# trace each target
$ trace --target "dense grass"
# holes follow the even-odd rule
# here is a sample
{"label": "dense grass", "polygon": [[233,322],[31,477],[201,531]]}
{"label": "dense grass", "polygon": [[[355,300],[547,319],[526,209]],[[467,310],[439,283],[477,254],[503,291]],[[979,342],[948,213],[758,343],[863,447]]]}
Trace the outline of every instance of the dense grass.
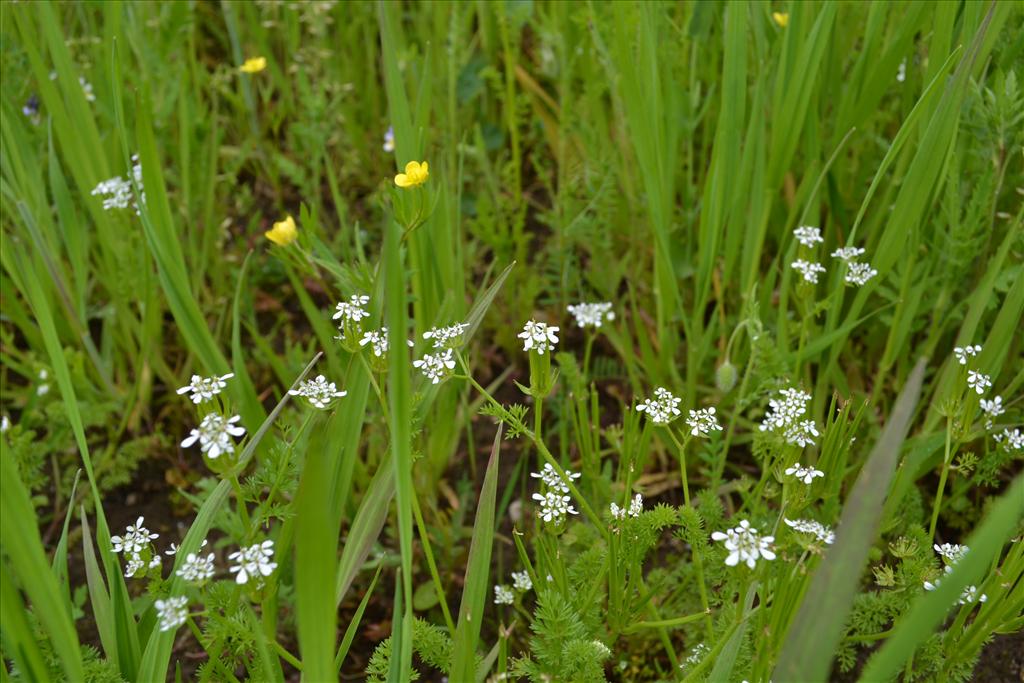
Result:
{"label": "dense grass", "polygon": [[[688,681],[965,680],[987,666],[985,644],[1024,628],[1024,498],[1019,394],[1024,382],[1024,91],[1024,12],[1013,2],[733,2],[725,3],[121,3],[6,3],[2,4],[2,215],[0,357],[3,680],[337,680],[342,673],[381,681],[430,680]],[[209,413],[245,429],[220,457],[186,439]],[[463,322],[434,383],[418,366],[434,350],[424,332]],[[273,540],[273,562],[243,584],[231,553]],[[320,374],[346,393],[321,410],[293,391]],[[561,327],[545,354],[518,337],[528,319]],[[194,376],[229,377],[208,403],[175,392]],[[760,530],[759,557],[732,562],[741,522]],[[159,538],[140,541],[135,571],[122,529],[141,516]],[[568,307],[579,302],[609,302],[600,327],[580,327]],[[429,161],[429,178],[413,187],[394,179],[410,161]],[[365,319],[332,319],[336,304],[366,294]],[[215,576],[197,581],[177,572],[212,551]],[[678,398],[679,417],[644,403],[661,386]],[[798,518],[835,528],[834,544],[791,527]],[[119,175],[122,208],[105,206],[99,184]],[[359,340],[385,325],[386,354]],[[804,391],[774,423],[784,388]],[[188,617],[166,621],[175,597],[186,598]],[[820,263],[826,270],[805,278],[796,262]],[[543,516],[555,497],[574,512]],[[865,250],[853,259],[831,256],[845,246]]]}

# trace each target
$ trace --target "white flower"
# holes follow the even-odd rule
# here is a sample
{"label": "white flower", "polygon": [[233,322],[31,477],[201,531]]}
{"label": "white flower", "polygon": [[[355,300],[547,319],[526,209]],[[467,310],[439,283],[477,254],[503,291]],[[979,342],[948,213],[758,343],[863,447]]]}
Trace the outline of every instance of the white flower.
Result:
{"label": "white flower", "polygon": [[202,452],[207,454],[209,458],[214,459],[225,453],[234,453],[235,446],[230,437],[242,437],[245,433],[245,429],[236,424],[241,418],[237,415],[227,419],[216,413],[210,413],[205,416],[197,429],[191,430],[190,435],[181,442],[181,447],[187,448],[199,441]]}
{"label": "white flower", "polygon": [[791,444],[797,445],[802,448],[809,444],[813,445],[816,443],[812,437],[817,437],[819,434],[814,420],[801,420],[795,422],[786,428],[784,435],[787,442]]}
{"label": "white flower", "polygon": [[878,274],[876,270],[871,267],[869,263],[854,262],[850,262],[844,278],[845,282],[859,286],[863,286],[867,281]]}
{"label": "white flower", "polygon": [[3,415],[0,418],[0,433],[6,432],[10,429],[11,425],[10,419],[7,415]]}
{"label": "white flower", "polygon": [[274,552],[272,540],[267,540],[260,544],[244,547],[228,556],[229,560],[236,561],[237,564],[229,568],[230,573],[236,573],[236,584],[246,584],[250,578],[268,577],[277,566],[276,562],[271,561]]}
{"label": "white flower", "polygon": [[969,388],[974,389],[978,395],[982,395],[986,389],[992,386],[991,380],[989,376],[972,370],[968,372],[967,383]]}
{"label": "white flower", "polygon": [[766,560],[774,560],[776,556],[770,547],[774,540],[774,536],[760,536],[755,528],[750,527],[748,520],[742,520],[738,526],[725,532],[714,532],[711,536],[714,541],[723,541],[726,548],[730,553],[725,562],[727,566],[736,566],[739,562],[744,561],[750,569],[754,568],[758,559],[762,557]]}
{"label": "white flower", "polygon": [[818,541],[830,545],[834,543],[835,535],[831,528],[813,520],[804,520],[802,519],[792,520],[784,518],[785,523],[796,531],[814,535]]}
{"label": "white flower", "polygon": [[303,381],[297,390],[289,390],[288,394],[294,396],[300,396],[307,399],[315,408],[323,409],[328,407],[333,400],[347,395],[347,391],[339,391],[335,383],[327,381],[324,375],[318,375],[315,379]]}
{"label": "white flower", "polygon": [[140,516],[134,525],[129,525],[124,536],[111,536],[112,550],[115,553],[123,553],[126,555],[136,555],[149,547],[150,541],[159,537],[159,534],[151,533],[144,525],[144,517]]}
{"label": "white flower", "polygon": [[413,361],[413,366],[419,368],[425,377],[430,380],[432,384],[437,384],[448,376],[456,366],[453,356],[453,350],[450,348],[444,351],[433,354],[427,354],[421,359]]}
{"label": "white flower", "polygon": [[559,341],[556,334],[560,328],[556,326],[550,326],[544,323],[531,320],[524,324],[523,332],[516,336],[524,341],[524,351],[535,350],[539,355],[543,355],[547,351],[552,350]]}
{"label": "white flower", "polygon": [[181,568],[176,571],[177,575],[190,582],[201,582],[213,577],[215,573],[214,562],[214,554],[210,553],[205,557],[197,555],[193,553],[189,553]]}
{"label": "white flower", "polygon": [[897,82],[901,83],[905,81],[906,77],[906,69],[907,63],[905,57],[898,66],[896,77]]}
{"label": "white flower", "polygon": [[[166,555],[171,556],[176,555],[180,547],[172,542],[169,548],[165,553]],[[205,547],[208,543],[207,539],[204,539],[201,544],[201,548]]]}
{"label": "white flower", "polygon": [[152,569],[161,567],[162,563],[162,557],[158,555],[154,555],[149,563],[149,568]]}
{"label": "white flower", "polygon": [[186,622],[188,614],[187,605],[187,598],[183,596],[177,597],[170,597],[166,600],[156,600],[154,604],[159,620],[159,630],[163,632],[176,629]]}
{"label": "white flower", "polygon": [[811,283],[817,283],[819,274],[827,271],[821,264],[814,262],[809,262],[802,259],[798,259],[791,264],[793,268],[801,272],[804,280]]}
{"label": "white flower", "polygon": [[662,387],[658,387],[655,391],[655,399],[647,399],[635,409],[640,412],[646,412],[649,418],[656,424],[664,424],[670,422],[682,413],[677,406],[682,402],[680,398],[676,397],[666,389]]}
{"label": "white flower", "polygon": [[36,390],[37,396],[44,396],[49,392],[50,388],[49,384],[45,383],[39,385]]}
{"label": "white flower", "polygon": [[494,600],[494,604],[514,604],[515,594],[505,585],[494,585],[494,591],[495,595]]}
{"label": "white flower", "polygon": [[982,347],[979,345],[968,345],[964,347],[954,347],[954,354],[960,365],[966,365],[969,358],[977,356],[982,351]]}
{"label": "white flower", "polygon": [[626,515],[626,508],[621,508],[614,502],[610,504],[610,513],[612,518],[616,520],[621,520],[625,519]]}
{"label": "white flower", "polygon": [[769,410],[766,414],[759,428],[762,431],[784,431],[796,424],[798,420],[806,411],[807,404],[812,398],[810,394],[794,388],[788,388],[779,392],[780,396],[769,400]]}
{"label": "white flower", "polygon": [[106,210],[127,208],[131,204],[132,198],[132,188],[131,183],[120,176],[117,176],[101,182],[91,191],[91,196],[104,196],[103,203],[103,209]]}
{"label": "white flower", "polygon": [[801,480],[806,484],[811,484],[816,477],[824,477],[824,472],[816,469],[812,466],[806,467],[802,467],[798,461],[796,464],[786,469],[784,474],[795,476],[797,480]]}
{"label": "white flower", "polygon": [[229,373],[223,376],[205,378],[198,375],[192,375],[189,384],[177,389],[177,394],[182,395],[187,393],[191,393],[190,399],[195,404],[199,404],[212,399],[214,395],[219,394],[226,386],[226,380],[234,377],[234,373]]}
{"label": "white flower", "polygon": [[691,427],[691,436],[709,436],[711,431],[721,431],[722,429],[715,414],[716,410],[714,406],[706,409],[694,410],[689,410],[689,415],[686,421],[687,425]]}
{"label": "white flower", "polygon": [[612,303],[608,302],[592,303],[581,302],[567,307],[568,312],[573,315],[578,326],[582,328],[590,327],[601,328],[604,321],[611,321],[615,319],[615,314],[612,310]]}
{"label": "white flower", "polygon": [[1002,444],[1005,442],[1007,450],[1015,450],[1017,451],[1024,450],[1024,432],[1017,428],[1012,430],[1005,428],[1002,433],[994,436],[996,442]]}
{"label": "white flower", "polygon": [[956,544],[945,543],[941,545],[937,544],[933,544],[934,551],[941,556],[950,564],[954,564],[964,557],[968,551],[969,547]]}
{"label": "white flower", "polygon": [[91,102],[95,101],[96,98],[94,93],[92,84],[87,81],[83,76],[79,76],[78,80],[81,87],[82,87],[84,96],[87,101]]}
{"label": "white flower", "polygon": [[512,572],[511,575],[513,582],[513,588],[518,591],[525,592],[532,589],[532,581],[529,576],[528,572],[524,570],[519,572]]}
{"label": "white flower", "polygon": [[138,573],[145,568],[146,564],[142,560],[140,555],[136,553],[131,556],[125,567],[125,578],[133,578]]}
{"label": "white flower", "polygon": [[693,647],[690,653],[686,658],[685,663],[692,665],[699,663],[710,651],[710,649],[705,643],[700,643]]}
{"label": "white flower", "polygon": [[611,650],[602,641],[598,640],[590,641],[596,649],[600,652],[600,654],[604,659],[611,655]]}
{"label": "white flower", "polygon": [[540,502],[540,509],[537,514],[546,522],[559,521],[568,514],[579,514],[572,505],[570,496],[554,491],[548,491],[546,494],[534,493],[531,498]]}
{"label": "white flower", "polygon": [[382,147],[384,152],[389,153],[394,152],[395,146],[394,130],[392,126],[389,126],[384,136],[384,141]]}
{"label": "white flower", "polygon": [[852,246],[837,249],[830,255],[834,258],[837,258],[847,262],[851,261],[865,253],[865,249]]}
{"label": "white flower", "polygon": [[[965,605],[980,602],[982,603],[987,601],[987,595],[983,594],[978,595],[978,588],[972,584],[964,588],[958,600],[958,604]],[[923,584],[925,590],[932,591],[939,587],[941,581],[941,577],[934,582],[925,581]],[[953,572],[952,566],[948,565],[944,567],[944,574],[947,575]]]}
{"label": "white flower", "polygon": [[996,395],[993,400],[980,399],[980,408],[990,417],[996,417],[1003,414],[1005,410],[1002,404],[1002,396]]}
{"label": "white flower", "polygon": [[352,295],[347,302],[339,302],[336,306],[336,312],[331,318],[335,320],[342,319],[343,322],[352,322],[357,323],[364,318],[369,317],[369,313],[364,308],[369,302],[369,297],[365,295]]}
{"label": "white flower", "polygon": [[[538,478],[542,480],[542,483],[552,490],[560,491],[567,494],[570,490],[567,481],[561,477],[555,468],[550,463],[546,463],[540,472],[530,472],[531,478]],[[566,476],[570,482],[580,478],[581,474],[566,470],[565,471]]]}
{"label": "white flower", "polygon": [[800,243],[808,247],[813,247],[817,243],[823,243],[824,240],[818,227],[806,226],[802,226],[794,229],[794,235]]}
{"label": "white flower", "polygon": [[374,355],[378,357],[383,357],[387,352],[389,347],[388,334],[388,329],[386,326],[379,329],[366,332],[359,342],[360,347],[370,344]]}
{"label": "white flower", "polygon": [[637,518],[643,511],[643,498],[641,494],[637,493],[632,500],[630,504],[628,513],[630,517]]}
{"label": "white flower", "polygon": [[469,323],[458,323],[453,325],[439,328],[435,327],[423,334],[423,339],[431,339],[433,348],[438,349],[443,349],[456,346],[460,342],[463,335],[469,327]]}

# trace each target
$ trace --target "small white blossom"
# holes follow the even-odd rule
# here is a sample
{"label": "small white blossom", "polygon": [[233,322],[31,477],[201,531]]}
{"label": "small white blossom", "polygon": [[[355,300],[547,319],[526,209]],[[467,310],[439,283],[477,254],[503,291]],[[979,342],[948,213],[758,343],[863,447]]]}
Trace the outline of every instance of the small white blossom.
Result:
{"label": "small white blossom", "polygon": [[79,83],[83,90],[83,94],[86,100],[90,102],[94,102],[96,98],[94,93],[92,84],[87,81],[83,76],[78,76]]}
{"label": "small white blossom", "polygon": [[811,534],[819,541],[829,545],[833,544],[835,539],[835,535],[831,528],[813,520],[805,520],[801,519],[793,520],[786,518],[784,520],[787,525],[799,532]]}
{"label": "small white blossom", "polygon": [[245,433],[245,429],[237,424],[241,418],[237,415],[227,419],[216,413],[210,413],[204,417],[197,429],[191,430],[190,435],[181,442],[181,447],[186,448],[190,447],[198,441],[202,452],[213,460],[223,454],[229,454],[234,452],[235,446],[230,437],[242,437]]}
{"label": "small white blossom", "polygon": [[842,260],[846,262],[852,261],[865,253],[865,249],[852,246],[840,248],[832,252],[831,256]]}
{"label": "small white blossom", "polygon": [[215,573],[214,562],[214,554],[210,553],[204,557],[193,553],[189,553],[181,568],[176,571],[177,575],[190,582],[201,582],[213,577]]}
{"label": "small white blossom", "polygon": [[647,399],[641,404],[636,406],[636,410],[640,412],[646,412],[648,416],[654,423],[659,424],[669,423],[682,413],[678,407],[681,402],[680,398],[676,397],[666,389],[662,387],[658,387],[655,391],[655,399]]}
{"label": "small white blossom", "polygon": [[637,493],[632,500],[629,507],[628,513],[630,517],[637,518],[643,511],[643,498],[641,494]]}
{"label": "small white blossom", "polygon": [[136,553],[131,556],[125,567],[125,578],[133,578],[146,567],[146,563],[142,560],[140,555]]}
{"label": "small white blossom", "polygon": [[[91,196],[104,196],[103,205],[104,210],[123,209],[133,206],[138,214],[138,203],[135,199],[131,180],[117,176],[101,182],[91,191]],[[143,186],[143,176],[141,166],[138,162],[138,156],[134,155],[132,159],[133,163],[132,174],[141,194],[141,201],[145,204],[145,194]]]}
{"label": "small white blossom", "polygon": [[573,315],[578,326],[582,328],[592,327],[601,328],[604,321],[611,321],[615,319],[615,314],[612,310],[612,303],[608,302],[592,303],[581,302],[567,307],[568,312]]}
{"label": "small white blossom", "polygon": [[234,373],[230,373],[219,377],[216,376],[205,378],[199,375],[192,375],[189,384],[178,389],[176,393],[180,395],[191,393],[189,397],[194,404],[199,404],[210,400],[227,386],[226,380],[234,377]]}
{"label": "small white blossom", "polygon": [[[170,556],[175,556],[180,548],[179,546],[172,542],[169,548],[164,554]],[[200,547],[202,548],[206,547],[208,543],[207,539],[204,539],[202,542]]]}
{"label": "small white blossom", "polygon": [[805,484],[810,485],[816,477],[823,477],[825,473],[812,467],[814,466],[802,467],[799,462],[785,470],[785,474],[793,476],[798,480],[802,480]]}
{"label": "small white blossom", "polygon": [[992,386],[991,380],[989,376],[972,370],[968,372],[967,383],[969,388],[975,390],[978,395],[982,395],[986,389]]}
{"label": "small white blossom", "polygon": [[548,491],[546,494],[534,493],[531,498],[540,502],[540,508],[537,514],[546,522],[558,522],[569,514],[579,514],[572,505],[570,496],[554,491]]}
{"label": "small white blossom", "polygon": [[170,597],[166,600],[156,600],[154,604],[159,620],[159,630],[163,632],[176,629],[186,622],[188,615],[187,602],[187,598],[183,596],[177,597]]}
{"label": "small white blossom", "polygon": [[777,557],[771,547],[774,536],[760,536],[755,528],[752,528],[747,520],[742,520],[738,526],[725,532],[714,532],[711,536],[714,541],[724,541],[724,546],[730,552],[725,562],[727,566],[735,566],[742,561],[751,569],[755,568],[757,560],[762,557],[766,560],[773,560]]}
{"label": "small white blossom", "polygon": [[394,152],[395,146],[395,140],[393,127],[390,125],[385,133],[382,148],[384,152],[389,153]]}
{"label": "small white blossom", "polygon": [[981,399],[980,402],[980,407],[988,416],[993,418],[1003,414],[1005,410],[1003,406],[1001,396],[997,395],[991,400]]}
{"label": "small white blossom", "polygon": [[515,599],[515,595],[509,587],[505,585],[494,585],[494,591],[495,595],[494,600],[494,604],[513,604]]}
{"label": "small white blossom", "polygon": [[766,414],[759,428],[762,431],[785,431],[795,424],[798,424],[798,419],[806,413],[807,404],[812,398],[810,394],[795,388],[788,388],[779,392],[779,396],[769,400],[769,410]]}
{"label": "small white blossom", "polygon": [[162,566],[162,557],[159,555],[154,555],[150,561],[148,565],[150,569],[154,569],[158,568]]}
{"label": "small white blossom", "polygon": [[790,265],[795,269],[800,271],[804,280],[811,283],[818,283],[818,277],[820,273],[826,272],[826,270],[821,264],[814,262],[809,262],[799,258]]}
{"label": "small white blossom", "polygon": [[[559,491],[566,494],[571,492],[567,482],[550,463],[546,463],[540,472],[530,472],[531,478],[537,478],[541,479],[543,484],[552,490]],[[570,482],[581,477],[581,473],[575,473],[569,470],[565,470],[566,476]]]}
{"label": "small white blossom", "polygon": [[907,62],[905,57],[898,66],[897,70],[896,77],[897,82],[902,83],[906,80],[906,74]]}
{"label": "small white blossom", "polygon": [[610,504],[610,513],[612,518],[616,520],[621,520],[625,519],[626,515],[626,509],[620,507],[614,502]]}
{"label": "small white blossom", "polygon": [[941,545],[937,544],[933,544],[934,551],[941,556],[950,564],[954,564],[964,557],[969,550],[970,547],[956,544],[945,543]]}
{"label": "small white blossom", "polygon": [[873,277],[877,275],[877,270],[873,269],[868,263],[854,262],[850,262],[846,273],[844,277],[845,282],[858,286],[862,286]]}
{"label": "small white blossom", "polygon": [[556,326],[550,326],[544,323],[531,320],[524,324],[523,332],[516,336],[524,341],[524,351],[534,350],[540,355],[554,348],[557,344],[559,340],[556,334],[560,328]]}
{"label": "small white blossom", "polygon": [[969,358],[972,358],[978,355],[982,350],[982,346],[978,345],[968,345],[964,347],[954,347],[954,354],[960,365],[966,365]]}
{"label": "small white blossom", "polygon": [[787,427],[784,433],[785,438],[788,443],[800,446],[802,448],[816,443],[812,437],[820,436],[815,423],[813,420],[799,420]]}
{"label": "small white blossom", "polygon": [[335,382],[327,382],[325,375],[318,375],[315,379],[303,381],[297,390],[289,390],[288,394],[294,396],[300,396],[307,399],[315,408],[326,409],[334,399],[346,396],[347,392],[338,390]]}
{"label": "small white blossom", "polygon": [[697,410],[689,410],[689,415],[686,422],[691,429],[691,436],[709,436],[711,431],[723,431],[717,419],[715,406],[709,408]]}
{"label": "small white blossom", "polygon": [[1005,428],[1001,433],[994,436],[995,441],[1000,444],[1005,444],[1006,449],[1010,451],[1019,451],[1024,450],[1024,432],[1017,428],[1011,429]]}
{"label": "small white blossom", "polygon": [[423,334],[423,339],[427,339],[432,340],[432,346],[436,349],[444,349],[456,346],[461,340],[462,335],[469,329],[469,323],[458,323],[453,325],[439,328],[435,327]]}
{"label": "small white blossom", "polygon": [[705,643],[700,643],[693,647],[685,661],[688,664],[693,665],[697,664],[710,652],[710,648]]}
{"label": "small white blossom", "polygon": [[808,226],[802,226],[794,229],[794,235],[800,243],[808,247],[813,247],[817,243],[823,243],[824,240],[818,227]]}
{"label": "small white blossom", "polygon": [[374,355],[378,357],[383,357],[387,352],[389,347],[388,334],[388,329],[386,326],[376,330],[367,331],[359,342],[360,347],[370,344]]}
{"label": "small white blossom", "polygon": [[0,433],[6,432],[10,429],[11,425],[11,421],[7,415],[3,415],[0,418]]}
{"label": "small white blossom", "polygon": [[250,578],[268,577],[278,567],[276,562],[271,561],[274,553],[272,539],[263,542],[246,547],[242,547],[239,551],[229,554],[228,559],[237,563],[229,568],[230,573],[236,573],[236,584],[246,584]]}
{"label": "small white blossom", "polygon": [[[963,589],[958,599],[958,605],[964,605],[978,603],[983,603],[987,601],[987,595],[983,594],[978,595],[978,588],[972,584]],[[941,577],[933,582],[927,581],[923,583],[925,590],[932,591],[938,588],[941,582]],[[949,565],[944,567],[944,576],[952,573],[953,567]]]}
{"label": "small white blossom", "polygon": [[450,348],[444,351],[433,354],[427,354],[421,359],[416,360],[412,363],[414,367],[419,368],[425,377],[430,380],[432,384],[437,384],[446,378],[456,366],[453,356],[453,350]]}
{"label": "small white blossom", "polygon": [[336,306],[336,312],[331,318],[335,320],[341,319],[343,323],[345,322],[352,322],[357,323],[363,319],[369,317],[369,313],[364,308],[369,302],[369,297],[365,295],[352,295],[347,302],[339,302]]}
{"label": "small white blossom", "polygon": [[49,392],[50,388],[49,384],[43,383],[38,386],[36,390],[37,396],[44,396]]}
{"label": "small white blossom", "polygon": [[134,525],[129,525],[124,536],[111,536],[112,550],[115,553],[123,553],[126,555],[136,555],[149,547],[150,541],[159,537],[159,534],[151,533],[144,525],[144,517],[140,516]]}
{"label": "small white blossom", "polygon": [[513,588],[518,591],[523,592],[531,590],[533,586],[528,572],[524,570],[519,572],[512,572],[511,577],[513,581]]}

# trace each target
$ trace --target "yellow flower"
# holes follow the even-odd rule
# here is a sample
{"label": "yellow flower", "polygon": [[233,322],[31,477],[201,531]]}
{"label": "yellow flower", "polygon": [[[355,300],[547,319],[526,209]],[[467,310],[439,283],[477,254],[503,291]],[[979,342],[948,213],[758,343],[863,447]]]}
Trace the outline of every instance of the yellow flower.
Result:
{"label": "yellow flower", "polygon": [[772,17],[776,24],[784,29],[788,25],[789,17],[788,13],[782,12],[772,12]]}
{"label": "yellow flower", "polygon": [[267,64],[267,61],[265,57],[253,57],[247,59],[239,69],[242,72],[252,74],[259,72],[265,69]]}
{"label": "yellow flower", "polygon": [[287,246],[296,240],[297,236],[297,228],[292,216],[288,215],[283,221],[275,222],[272,229],[266,232],[265,235],[270,241],[280,246]]}
{"label": "yellow flower", "polygon": [[415,187],[426,182],[429,176],[428,165],[426,161],[423,162],[409,161],[405,168],[405,173],[400,173],[395,176],[394,181],[397,186],[403,188]]}

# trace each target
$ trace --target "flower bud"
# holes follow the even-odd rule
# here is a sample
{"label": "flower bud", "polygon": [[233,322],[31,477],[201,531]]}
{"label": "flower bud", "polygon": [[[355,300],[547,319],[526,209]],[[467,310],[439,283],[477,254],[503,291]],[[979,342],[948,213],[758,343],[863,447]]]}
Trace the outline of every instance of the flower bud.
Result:
{"label": "flower bud", "polygon": [[738,373],[736,367],[726,360],[716,369],[715,378],[716,386],[721,391],[727,393],[735,387],[737,380]]}

